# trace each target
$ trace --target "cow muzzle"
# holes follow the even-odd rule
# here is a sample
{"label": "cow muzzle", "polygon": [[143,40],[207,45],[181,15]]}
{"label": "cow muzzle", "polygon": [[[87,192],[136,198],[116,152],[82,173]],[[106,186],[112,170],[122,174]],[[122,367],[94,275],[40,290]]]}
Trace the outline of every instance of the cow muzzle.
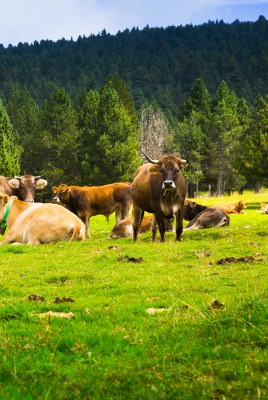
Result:
{"label": "cow muzzle", "polygon": [[165,180],[163,183],[162,188],[165,189],[175,189],[175,184],[173,180]]}
{"label": "cow muzzle", "polygon": [[53,199],[53,203],[61,204],[60,203],[60,199],[58,197],[54,197]]}

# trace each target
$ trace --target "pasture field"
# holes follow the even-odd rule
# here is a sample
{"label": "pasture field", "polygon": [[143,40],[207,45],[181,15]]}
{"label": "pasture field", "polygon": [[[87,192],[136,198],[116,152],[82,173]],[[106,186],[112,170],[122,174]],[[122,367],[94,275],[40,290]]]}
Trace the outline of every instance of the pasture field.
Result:
{"label": "pasture field", "polygon": [[199,203],[208,205],[244,199],[247,206],[245,215],[230,215],[231,222],[229,227],[183,232],[182,242],[174,242],[175,233],[167,232],[165,243],[151,243],[150,233],[142,234],[134,244],[131,238],[112,240],[106,239],[115,221],[111,217],[109,224],[103,216],[91,218],[91,239],[80,242],[38,246],[17,245],[0,247],[1,266],[0,273],[0,399],[11,400],[150,399],[172,399],[195,400],[199,399],[240,400],[268,399],[268,216],[259,212],[261,201],[268,202],[268,191],[258,194],[246,193],[242,196],[196,199]]}

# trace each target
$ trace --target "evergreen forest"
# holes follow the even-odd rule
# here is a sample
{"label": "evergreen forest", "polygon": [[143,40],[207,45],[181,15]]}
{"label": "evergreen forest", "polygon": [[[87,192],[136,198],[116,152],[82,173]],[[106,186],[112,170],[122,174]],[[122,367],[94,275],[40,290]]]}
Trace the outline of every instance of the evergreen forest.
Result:
{"label": "evergreen forest", "polygon": [[5,48],[0,44],[0,115],[1,175],[12,176],[28,173],[43,176],[49,183],[45,191],[39,195],[39,200],[49,201],[51,197],[51,187],[62,183],[82,185],[100,185],[117,181],[132,181],[136,169],[142,162],[140,148],[155,159],[168,152],[188,158],[189,163],[185,171],[189,197],[197,196],[203,191],[219,196],[237,190],[241,193],[245,187],[257,191],[268,183],[268,21],[261,15],[256,22],[234,22],[228,25],[222,21],[210,22],[196,26],[191,25],[162,28],[127,29],[112,36],[105,31],[99,34],[68,41],[63,38],[56,42],[45,40],[31,44],[23,43]]}

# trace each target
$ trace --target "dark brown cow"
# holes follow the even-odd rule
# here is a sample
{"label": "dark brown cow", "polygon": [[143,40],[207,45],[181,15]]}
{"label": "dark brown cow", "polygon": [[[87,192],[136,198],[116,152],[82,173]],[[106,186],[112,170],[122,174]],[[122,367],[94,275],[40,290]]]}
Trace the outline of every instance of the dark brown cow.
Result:
{"label": "dark brown cow", "polygon": [[0,191],[5,193],[9,196],[16,196],[20,200],[28,202],[34,202],[35,189],[43,189],[47,184],[46,180],[40,178],[40,176],[24,175],[19,177],[11,178],[0,176]]}
{"label": "dark brown cow", "polygon": [[184,204],[183,211],[183,217],[185,220],[190,221],[197,216],[200,212],[205,210],[206,208],[207,210],[207,206],[204,206],[197,203],[193,201],[187,200],[186,200]]}
{"label": "dark brown cow", "polygon": [[89,229],[90,223],[90,217],[97,215],[103,215],[108,218],[114,211],[116,215],[116,223],[128,216],[129,211],[132,201],[130,194],[130,190],[131,184],[128,182],[119,182],[105,185],[103,186],[87,186],[83,187],[77,186],[67,186],[66,184],[62,184],[58,187],[53,187],[52,190],[55,195],[53,201],[65,206],[82,220],[86,226],[86,235],[89,239],[90,235]]}
{"label": "dark brown cow", "polygon": [[208,208],[203,211],[200,212],[196,217],[192,219],[184,230],[197,229],[202,229],[215,227],[228,226],[230,223],[230,217],[223,210],[215,208]]}
{"label": "dark brown cow", "polygon": [[157,224],[159,229],[161,243],[165,240],[166,225],[165,218],[168,219],[176,218],[176,240],[180,240],[181,235],[183,228],[183,209],[186,193],[186,185],[181,170],[187,165],[187,161],[172,155],[167,155],[163,156],[158,160],[153,160],[143,153],[150,163],[145,164],[138,168],[131,189],[131,194],[133,201],[133,215],[134,219],[133,228],[133,240],[136,241],[139,227],[145,211],[150,213],[154,213],[155,217],[152,228],[152,241],[155,241],[156,237]]}

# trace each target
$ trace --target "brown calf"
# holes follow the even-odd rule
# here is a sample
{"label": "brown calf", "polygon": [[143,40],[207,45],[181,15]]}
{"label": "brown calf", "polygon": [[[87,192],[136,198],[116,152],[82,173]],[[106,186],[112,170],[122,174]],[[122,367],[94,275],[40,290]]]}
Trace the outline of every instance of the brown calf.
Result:
{"label": "brown calf", "polygon": [[66,184],[62,184],[57,187],[52,188],[54,195],[54,202],[65,206],[82,220],[86,226],[86,235],[89,239],[90,235],[89,229],[90,223],[90,217],[98,215],[103,215],[108,218],[111,214],[115,212],[117,222],[127,217],[132,201],[130,194],[130,190],[131,184],[127,182],[120,182],[105,185],[103,186],[87,186],[83,187],[77,186],[67,186]]}

